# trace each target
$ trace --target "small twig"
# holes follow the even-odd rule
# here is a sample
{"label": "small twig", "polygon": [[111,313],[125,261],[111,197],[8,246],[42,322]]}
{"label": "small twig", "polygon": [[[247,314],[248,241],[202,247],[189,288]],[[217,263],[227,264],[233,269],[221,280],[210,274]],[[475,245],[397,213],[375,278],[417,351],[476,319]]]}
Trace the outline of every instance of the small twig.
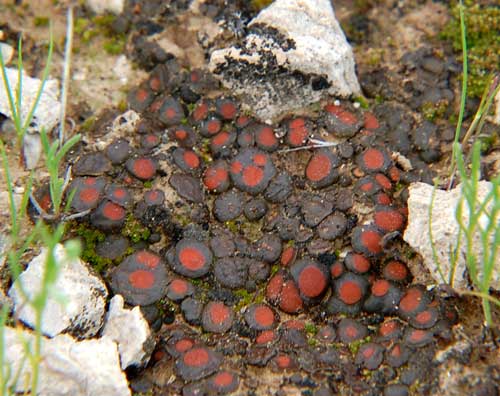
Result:
{"label": "small twig", "polygon": [[63,185],[62,186],[62,193],[64,193],[65,192],[67,188],[71,178],[72,167],[71,165],[67,168],[66,172]]}
{"label": "small twig", "polygon": [[309,143],[310,142],[314,144],[307,144],[299,147],[280,150],[279,149],[278,153],[287,153],[296,151],[312,149],[330,147],[334,147],[338,145],[340,143],[332,142],[325,142],[320,140],[314,139],[309,139]]}
{"label": "small twig", "polygon": [[86,210],[81,212],[66,216],[63,216],[62,221],[64,222],[73,220],[79,218],[83,217],[90,213],[92,209],[88,209]]}

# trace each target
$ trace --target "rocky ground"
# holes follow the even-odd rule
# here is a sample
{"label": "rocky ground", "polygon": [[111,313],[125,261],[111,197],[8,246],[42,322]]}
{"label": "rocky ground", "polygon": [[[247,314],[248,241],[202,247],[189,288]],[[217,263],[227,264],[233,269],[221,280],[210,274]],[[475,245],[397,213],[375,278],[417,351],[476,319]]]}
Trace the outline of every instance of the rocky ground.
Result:
{"label": "rocky ground", "polygon": [[[498,328],[484,332],[480,300],[458,296],[448,288],[436,285],[419,255],[401,239],[407,222],[408,185],[420,181],[432,184],[437,176],[443,181],[448,172],[457,111],[460,63],[449,42],[438,38],[451,17],[448,3],[435,1],[335,1],[335,13],[353,49],[361,92],[350,101],[327,96],[298,110],[273,114],[271,124],[255,117],[253,91],[238,97],[209,72],[207,65],[214,50],[244,42],[251,29],[246,25],[257,13],[254,3],[235,1],[128,1],[120,16],[97,17],[82,5],[75,8],[75,49],[68,115],[84,140],[68,155],[73,177],[68,191],[76,191],[71,212],[91,211],[68,226],[68,237],[79,237],[84,244],[83,258],[104,281],[111,296],[119,293],[130,307],[139,305],[154,334],[144,348],[152,355],[125,370],[134,395],[202,395],[206,394],[277,395],[408,395],[496,395],[500,389]],[[39,37],[47,37],[46,17],[53,19],[56,48],[53,75],[58,76],[62,56],[65,8],[56,1],[0,5],[1,40],[15,46],[19,32],[23,32],[26,66],[30,75],[39,75],[46,50]],[[488,123],[484,130],[494,137],[482,160],[486,179],[498,173],[498,126]],[[38,171],[36,196],[44,209],[51,212],[43,171]],[[271,78],[294,83],[308,79],[275,66]],[[77,337],[97,334],[85,323],[69,331]],[[310,80],[314,92],[324,90],[324,79]],[[465,116],[469,123],[478,100],[471,100]],[[14,177],[20,184],[27,173],[18,166]],[[3,229],[7,227],[8,208],[1,206]],[[276,33],[263,30],[258,34],[276,39]],[[496,307],[492,315],[498,327],[500,313]],[[8,134],[8,123],[2,123],[2,132]]]}

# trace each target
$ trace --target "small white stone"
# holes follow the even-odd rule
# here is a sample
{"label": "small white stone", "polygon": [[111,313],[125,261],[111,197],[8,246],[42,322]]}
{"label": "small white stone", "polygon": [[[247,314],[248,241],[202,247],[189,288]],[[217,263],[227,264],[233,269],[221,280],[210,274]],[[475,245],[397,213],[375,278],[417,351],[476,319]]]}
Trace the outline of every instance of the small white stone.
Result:
{"label": "small white stone", "polygon": [[[32,132],[39,132],[43,127],[48,133],[58,124],[61,110],[61,104],[59,101],[59,84],[57,80],[53,79],[48,79],[45,83],[43,91],[33,116],[32,125],[28,130]],[[35,101],[41,83],[41,79],[29,77],[26,73],[22,73],[22,80],[21,116],[24,121],[27,117]],[[8,94],[0,77],[0,112],[12,119],[12,115],[9,103]],[[18,85],[18,69],[6,68],[6,76],[12,91],[16,92]]]}
{"label": "small white stone", "polygon": [[211,56],[209,68],[234,94],[240,96],[244,107],[254,112],[261,119],[276,119],[288,112],[304,107],[317,101],[328,94],[340,97],[347,97],[360,94],[360,87],[356,77],[353,53],[335,17],[330,0],[277,0],[263,10],[248,24],[249,32],[240,45],[214,51]]}
{"label": "small white stone", "polygon": [[117,343],[121,362],[122,369],[132,366],[140,367],[147,363],[150,357],[155,344],[148,324],[142,315],[139,305],[131,309],[124,309],[124,298],[120,295],[116,295],[111,299],[102,334],[102,337],[108,337]]}
{"label": "small white stone", "polygon": [[[87,264],[79,259],[68,260],[65,248],[60,244],[56,246],[54,257],[59,268],[56,282],[51,288],[47,304],[42,317],[42,332],[49,337],[53,337],[63,332],[70,333],[80,338],[93,337],[101,328],[104,320],[107,291],[105,284],[99,277],[92,273]],[[32,259],[27,268],[17,280],[22,284],[24,291],[30,300],[39,292],[45,272],[47,251],[45,248],[41,254]],[[9,289],[9,295],[13,300],[15,313],[19,319],[31,327],[34,327],[35,319],[35,312],[32,306],[27,304],[17,282]]]}
{"label": "small white stone", "polygon": [[[409,211],[408,224],[404,234],[404,240],[422,256],[424,263],[429,270],[431,275],[438,284],[447,282],[451,275],[452,265],[450,254],[456,247],[460,228],[456,218],[456,209],[460,201],[461,191],[461,185],[450,191],[435,189],[431,217],[432,225],[432,238],[437,258],[440,264],[438,266],[434,257],[429,230],[429,212],[434,187],[424,183],[412,183],[409,188],[408,211]],[[469,286],[467,281],[465,260],[466,254],[466,245],[464,236],[462,236],[453,282],[455,288],[464,290]],[[483,273],[481,262],[483,255],[480,235],[477,231],[473,236],[473,251],[478,263],[478,276],[480,280]],[[492,183],[485,181],[480,181],[478,187],[478,201],[483,202],[486,196],[491,191]],[[497,264],[493,270],[491,287],[496,290],[500,290],[500,269]],[[469,224],[469,210],[466,202],[464,200],[462,215],[463,224]],[[484,224],[488,220],[485,215],[479,222]],[[439,266],[443,274],[445,279],[443,279],[439,271]],[[500,216],[492,221],[500,222]]]}
{"label": "small white stone", "polygon": [[12,59],[13,53],[14,55],[14,48],[8,44],[3,42],[0,42],[0,50],[2,57],[4,65],[7,65]]}
{"label": "small white stone", "polygon": [[[98,395],[115,396],[131,396],[125,374],[120,369],[119,357],[116,343],[109,338],[105,338],[77,341],[69,335],[63,334],[52,339],[42,338],[41,356],[39,368],[39,382],[37,396],[94,396]],[[19,374],[19,380],[14,384],[8,382],[9,386],[14,386],[16,393],[30,393],[32,368],[29,359],[25,359],[25,351],[28,345],[33,352],[35,339],[32,332],[24,330],[6,327],[4,337],[6,365],[14,373]]]}
{"label": "small white stone", "polygon": [[119,115],[114,119],[105,136],[95,143],[95,148],[99,150],[103,150],[114,140],[124,136],[129,136],[135,133],[135,130],[141,118],[140,114],[139,114],[133,110],[129,110]]}
{"label": "small white stone", "polygon": [[118,15],[123,12],[124,4],[124,0],[87,0],[86,3],[91,10],[97,14],[101,14],[106,12],[110,12]]}

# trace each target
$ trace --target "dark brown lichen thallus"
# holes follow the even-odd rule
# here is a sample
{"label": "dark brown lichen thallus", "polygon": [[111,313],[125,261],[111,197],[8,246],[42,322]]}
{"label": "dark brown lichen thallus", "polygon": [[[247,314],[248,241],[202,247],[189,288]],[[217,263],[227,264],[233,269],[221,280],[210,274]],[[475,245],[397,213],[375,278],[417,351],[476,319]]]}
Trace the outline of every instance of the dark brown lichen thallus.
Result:
{"label": "dark brown lichen thallus", "polygon": [[197,141],[197,137],[195,132],[188,126],[182,125],[178,125],[168,129],[168,136],[171,140],[176,142],[179,146],[188,149],[192,149],[195,145]]}
{"label": "dark brown lichen thallus", "polygon": [[197,125],[207,118],[211,110],[212,106],[212,101],[202,98],[195,104],[189,116],[190,123]]}
{"label": "dark brown lichen thallus", "polygon": [[173,278],[169,283],[167,287],[166,296],[171,300],[177,302],[181,301],[187,297],[193,295],[195,290],[193,285],[188,281],[184,279],[180,278]]}
{"label": "dark brown lichen thallus", "polygon": [[223,126],[223,122],[217,114],[208,114],[204,120],[200,121],[198,129],[199,133],[204,137],[209,137],[207,138],[213,137],[221,131]]}
{"label": "dark brown lichen thallus", "polygon": [[365,277],[346,271],[339,277],[333,281],[333,294],[329,300],[326,308],[329,313],[334,314],[342,313],[352,315],[358,314],[361,310],[365,298],[367,294],[368,286],[368,282]]}
{"label": "dark brown lichen thallus", "polygon": [[375,147],[371,147],[362,152],[356,159],[358,165],[364,172],[369,173],[383,173],[387,172],[392,165],[392,161],[388,153],[383,149]]}
{"label": "dark brown lichen thallus", "polygon": [[165,96],[157,99],[150,107],[153,107],[152,111],[158,115],[158,119],[166,126],[172,126],[179,125],[186,116],[184,108],[179,100],[171,96]]}
{"label": "dark brown lichen thallus", "polygon": [[313,188],[323,188],[332,184],[338,176],[337,168],[340,164],[340,160],[338,156],[329,149],[325,148],[325,149],[316,150],[310,158],[305,170],[305,174],[306,180],[310,183]]}
{"label": "dark brown lichen thallus", "polygon": [[256,123],[246,128],[253,130],[254,139],[256,144],[259,149],[270,152],[274,151],[279,147],[280,143],[278,139],[272,126],[264,124]]}
{"label": "dark brown lichen thallus", "polygon": [[378,279],[373,281],[370,287],[370,294],[364,303],[364,310],[370,312],[377,312],[385,314],[393,314],[397,312],[397,309],[402,293],[399,287],[393,284],[389,281],[385,279]]}
{"label": "dark brown lichen thallus", "polygon": [[397,231],[402,231],[405,225],[405,217],[400,209],[392,206],[384,205],[377,205],[375,209],[374,218],[374,223],[382,232],[387,233]]}
{"label": "dark brown lichen thallus", "polygon": [[344,106],[329,103],[324,108],[325,111],[322,117],[323,124],[328,132],[339,137],[352,137],[360,130],[363,125],[363,121],[360,119],[359,115],[349,110]]}
{"label": "dark brown lichen thallus", "polygon": [[362,345],[358,350],[355,357],[355,363],[369,370],[376,370],[382,363],[384,356],[385,349],[382,345],[373,342],[369,342]]}
{"label": "dark brown lichen thallus", "polygon": [[161,143],[161,139],[159,135],[154,133],[148,133],[146,134],[142,134],[140,137],[140,145],[144,152],[148,152],[150,151]]}
{"label": "dark brown lichen thallus", "polygon": [[167,256],[169,264],[175,272],[190,278],[198,278],[207,274],[211,267],[213,258],[213,254],[207,245],[194,239],[184,238],[177,243],[174,251],[169,252]]}
{"label": "dark brown lichen thallus", "polygon": [[240,151],[233,159],[230,165],[230,172],[231,178],[235,186],[242,191],[255,195],[264,191],[276,173],[276,169],[270,156],[266,153],[260,150],[253,148],[247,148]]}
{"label": "dark brown lichen thallus", "polygon": [[209,301],[205,306],[202,313],[202,326],[205,331],[215,333],[224,333],[230,330],[233,324],[234,318],[234,313],[233,309],[225,304],[221,301]]}
{"label": "dark brown lichen thallus", "polygon": [[126,302],[132,305],[149,305],[154,303],[160,299],[165,295],[167,279],[167,273],[165,265],[159,255],[147,250],[141,250],[125,258],[121,264],[113,270],[111,281],[111,286],[114,293],[123,295]]}
{"label": "dark brown lichen thallus", "polygon": [[265,304],[260,303],[250,305],[246,310],[244,316],[245,321],[252,330],[256,330],[260,331],[273,329],[277,324],[279,320],[279,317],[272,308]]}
{"label": "dark brown lichen thallus", "polygon": [[136,156],[128,159],[125,165],[127,170],[135,177],[140,180],[145,181],[151,180],[156,176],[157,166],[156,162],[153,158],[145,156]]}
{"label": "dark brown lichen thallus", "polygon": [[190,173],[196,173],[201,170],[202,162],[200,158],[197,153],[190,149],[187,149],[180,147],[174,149],[172,156],[174,162],[182,171]]}
{"label": "dark brown lichen thallus", "polygon": [[150,88],[147,84],[141,84],[140,86],[130,91],[127,97],[128,105],[129,103],[130,108],[138,112],[142,112],[148,108],[151,104],[155,98],[155,94]]}
{"label": "dark brown lichen thallus", "polygon": [[313,133],[312,128],[310,121],[303,117],[298,117],[285,121],[285,128],[287,132],[286,136],[285,141],[289,146],[293,148],[302,146],[306,144]]}
{"label": "dark brown lichen thallus", "polygon": [[224,97],[216,99],[215,104],[217,114],[225,120],[231,120],[235,119],[238,115],[239,110],[237,102],[231,98],[225,98]]}
{"label": "dark brown lichen thallus", "polygon": [[90,215],[90,221],[93,226],[102,230],[107,231],[117,230],[122,228],[125,223],[127,213],[125,208],[120,205],[109,200],[105,199],[98,206]]}
{"label": "dark brown lichen thallus", "polygon": [[126,161],[133,153],[133,149],[127,139],[120,138],[113,141],[106,147],[105,152],[106,155],[112,163],[114,165],[120,164]]}
{"label": "dark brown lichen thallus", "polygon": [[302,299],[306,302],[313,302],[321,298],[327,289],[330,281],[328,270],[324,265],[311,258],[297,260],[290,268],[290,271],[293,278],[299,289]]}
{"label": "dark brown lichen thallus", "polygon": [[355,227],[352,232],[351,241],[353,248],[355,251],[364,255],[367,257],[375,257],[380,255],[383,251],[382,242],[383,234],[378,227],[372,224],[367,224],[369,225],[364,225]]}
{"label": "dark brown lichen thallus", "polygon": [[279,307],[283,312],[294,314],[300,312],[303,308],[303,301],[300,295],[300,291],[294,281],[285,271],[278,271],[269,281],[266,287],[266,299],[272,304]]}
{"label": "dark brown lichen thallus", "polygon": [[240,192],[234,189],[227,192],[222,193],[214,200],[213,207],[212,211],[215,217],[218,221],[223,222],[234,220],[242,214],[243,210],[244,199],[244,195]]}
{"label": "dark brown lichen thallus", "polygon": [[176,361],[176,368],[177,372],[182,379],[189,382],[192,381],[199,380],[213,374],[218,370],[222,360],[220,355],[207,346],[201,345],[195,345],[188,349]]}
{"label": "dark brown lichen thallus", "polygon": [[71,208],[78,212],[81,212],[86,210],[95,208],[99,203],[103,193],[106,182],[104,178],[100,177],[80,177],[73,180],[68,189],[68,197],[72,195]]}
{"label": "dark brown lichen thallus", "polygon": [[123,186],[113,183],[106,186],[105,192],[106,198],[115,203],[121,206],[126,208],[131,206],[133,202],[132,196],[129,190]]}
{"label": "dark brown lichen thallus", "polygon": [[219,160],[214,162],[206,168],[202,178],[205,188],[214,193],[219,193],[224,192],[228,190],[231,184],[229,173],[229,168],[226,162],[222,160]]}
{"label": "dark brown lichen thallus", "polygon": [[231,150],[236,140],[237,136],[235,132],[227,130],[223,130],[218,133],[210,139],[210,150],[213,156],[227,157],[231,155]]}
{"label": "dark brown lichen thallus", "polygon": [[162,205],[165,201],[165,195],[163,191],[158,189],[151,189],[153,190],[149,190],[144,193],[144,202],[149,206],[155,206]]}

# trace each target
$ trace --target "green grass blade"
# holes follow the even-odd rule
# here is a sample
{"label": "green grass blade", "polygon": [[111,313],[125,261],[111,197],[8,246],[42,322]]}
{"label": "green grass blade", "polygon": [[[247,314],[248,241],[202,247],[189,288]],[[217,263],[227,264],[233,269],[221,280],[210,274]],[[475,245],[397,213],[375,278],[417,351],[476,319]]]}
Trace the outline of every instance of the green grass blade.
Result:
{"label": "green grass blade", "polygon": [[50,30],[48,53],[45,67],[41,78],[41,82],[36,94],[35,99],[29,111],[23,126],[23,135],[28,128],[32,120],[35,111],[38,106],[44,87],[49,75],[50,68],[52,63],[53,45],[53,35],[52,26],[51,24]]}

